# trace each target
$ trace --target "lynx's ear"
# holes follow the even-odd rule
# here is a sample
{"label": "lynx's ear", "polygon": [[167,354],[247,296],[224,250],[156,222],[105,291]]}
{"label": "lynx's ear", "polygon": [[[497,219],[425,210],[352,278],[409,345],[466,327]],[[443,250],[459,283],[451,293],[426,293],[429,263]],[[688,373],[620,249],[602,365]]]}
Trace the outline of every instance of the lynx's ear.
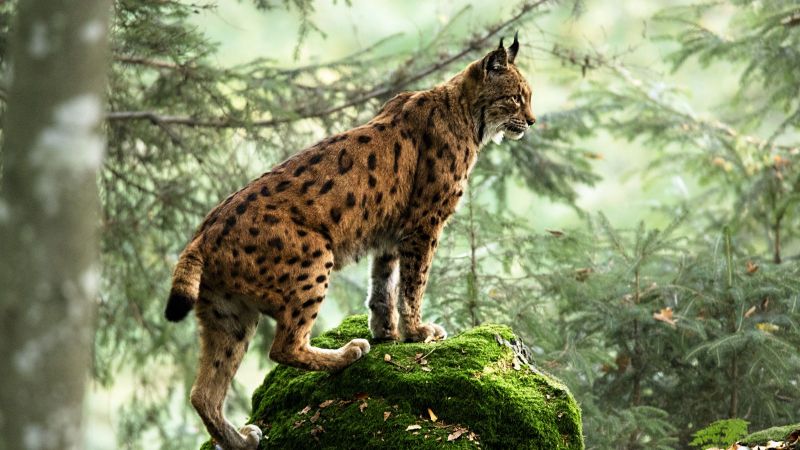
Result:
{"label": "lynx's ear", "polygon": [[483,60],[483,67],[486,74],[501,72],[507,69],[508,61],[508,55],[506,50],[503,45],[503,39],[501,38],[498,48],[485,56]]}
{"label": "lynx's ear", "polygon": [[508,62],[512,64],[513,65],[519,49],[518,32],[519,31],[515,32],[514,39],[512,44],[508,49]]}

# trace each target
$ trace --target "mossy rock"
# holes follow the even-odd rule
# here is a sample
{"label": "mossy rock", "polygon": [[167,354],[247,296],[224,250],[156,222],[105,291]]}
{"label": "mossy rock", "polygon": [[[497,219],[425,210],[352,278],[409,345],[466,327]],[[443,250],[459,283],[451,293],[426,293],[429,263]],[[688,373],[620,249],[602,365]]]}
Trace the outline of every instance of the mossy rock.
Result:
{"label": "mossy rock", "polygon": [[[385,343],[373,345],[370,354],[341,372],[334,374],[306,371],[280,366],[271,371],[253,395],[251,423],[257,424],[265,432],[261,448],[423,448],[584,449],[579,407],[565,385],[527,364],[526,357],[509,327],[497,325],[483,325],[440,342],[426,343]],[[337,348],[354,338],[369,338],[367,316],[359,315],[347,318],[340,326],[314,339],[312,344],[325,348]],[[434,423],[429,410],[438,418]]]}
{"label": "mossy rock", "polygon": [[799,424],[772,427],[767,429],[755,432],[745,437],[740,440],[741,443],[749,446],[762,445],[766,444],[769,441],[785,441],[791,433],[800,433],[800,422]]}

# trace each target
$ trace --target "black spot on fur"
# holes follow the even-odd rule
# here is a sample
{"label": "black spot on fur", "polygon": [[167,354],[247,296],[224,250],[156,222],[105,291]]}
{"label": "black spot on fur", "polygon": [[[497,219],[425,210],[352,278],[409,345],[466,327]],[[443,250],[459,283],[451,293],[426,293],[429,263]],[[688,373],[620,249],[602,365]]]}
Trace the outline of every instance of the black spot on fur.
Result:
{"label": "black spot on fur", "polygon": [[310,267],[312,265],[312,261],[310,260],[305,260],[301,262],[301,267],[306,268]]}
{"label": "black spot on fur", "polygon": [[336,223],[338,224],[341,220],[341,211],[337,208],[332,208],[330,211],[330,215],[332,220]]}
{"label": "black spot on fur", "polygon": [[297,177],[301,175],[305,172],[306,168],[305,166],[298,166],[293,173],[294,176]]}
{"label": "black spot on fur", "polygon": [[297,277],[297,281],[304,281],[308,279],[309,277],[309,275],[307,274],[301,274],[301,275]]}
{"label": "black spot on fur", "polygon": [[425,150],[431,147],[432,143],[432,139],[431,135],[427,132],[424,132],[422,136],[422,149]]}
{"label": "black spot on fur", "polygon": [[348,192],[346,200],[346,205],[351,208],[355,206],[356,202],[356,198],[353,192]]}
{"label": "black spot on fur", "polygon": [[307,193],[308,189],[314,184],[315,184],[315,180],[306,180],[301,186],[301,193],[303,194]]}
{"label": "black spot on fur", "polygon": [[264,222],[270,224],[276,224],[279,222],[279,218],[276,216],[269,214],[264,214],[263,217]]}
{"label": "black spot on fur", "polygon": [[366,135],[359,135],[357,139],[359,143],[365,144],[370,142],[371,141],[371,137]]}
{"label": "black spot on fur", "polygon": [[376,161],[377,163],[376,157],[374,153],[370,153],[368,157],[368,169],[373,171],[376,167]]}
{"label": "black spot on fur", "polygon": [[395,142],[394,147],[394,160],[393,171],[398,174],[399,168],[399,160],[401,152],[401,145],[397,142]]}
{"label": "black spot on fur", "polygon": [[280,283],[284,283],[289,280],[289,276],[288,272],[283,274],[276,280]]}
{"label": "black spot on fur", "polygon": [[268,244],[278,250],[282,250],[284,248],[284,244],[281,238],[276,237],[268,240]]}
{"label": "black spot on fur", "polygon": [[255,237],[259,235],[259,229],[254,227],[250,227],[248,231],[249,231],[250,235]]}
{"label": "black spot on fur", "polygon": [[319,258],[324,253],[320,250],[317,250],[312,253],[312,257],[317,258]]}
{"label": "black spot on fur", "polygon": [[377,179],[374,176],[370,175],[368,179],[368,184],[370,188],[374,188],[375,187],[377,183]]}
{"label": "black spot on fur", "polygon": [[324,183],[320,189],[319,194],[321,195],[325,194],[331,190],[334,184],[333,180],[329,180]]}
{"label": "black spot on fur", "polygon": [[320,275],[316,278],[316,282],[319,283],[325,282],[324,281],[328,278],[324,275]]}
{"label": "black spot on fur", "polygon": [[265,197],[266,197],[270,196],[270,192],[267,186],[263,186],[260,191],[260,194]]}
{"label": "black spot on fur", "polygon": [[307,308],[313,305],[316,301],[315,299],[312,299],[305,301],[302,305],[303,308]]}
{"label": "black spot on fur", "polygon": [[311,284],[305,284],[307,285],[303,285],[301,289],[304,291],[307,291],[313,288],[313,285]]}
{"label": "black spot on fur", "polygon": [[351,156],[347,153],[346,149],[343,148],[340,152],[338,156],[338,168],[339,174],[344,174],[348,172],[352,168],[353,164],[353,160]]}
{"label": "black spot on fur", "polygon": [[246,338],[246,333],[244,329],[240,328],[239,328],[234,331],[234,337],[235,337],[237,341],[242,341]]}
{"label": "black spot on fur", "polygon": [[319,163],[322,159],[323,158],[323,154],[317,154],[315,155],[309,159],[309,164],[311,165],[315,165]]}
{"label": "black spot on fur", "polygon": [[246,198],[247,201],[250,202],[254,201],[257,197],[257,194],[255,193],[250,193]]}
{"label": "black spot on fur", "polygon": [[284,191],[290,187],[292,182],[288,180],[284,180],[277,184],[275,188],[276,192],[280,192]]}

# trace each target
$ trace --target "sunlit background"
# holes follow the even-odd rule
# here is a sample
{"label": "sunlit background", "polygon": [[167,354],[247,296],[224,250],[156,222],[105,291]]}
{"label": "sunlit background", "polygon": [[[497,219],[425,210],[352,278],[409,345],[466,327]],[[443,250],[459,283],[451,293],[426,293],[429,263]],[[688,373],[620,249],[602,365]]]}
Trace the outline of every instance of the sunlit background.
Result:
{"label": "sunlit background", "polygon": [[[219,45],[206,59],[215,65],[232,68],[260,58],[285,69],[334,61],[367,51],[384,74],[402,70],[397,57],[421,52],[445,56],[454,52],[454,45],[516,14],[518,2],[433,0],[340,1],[318,0],[306,16],[296,8],[259,9],[252,1],[221,0],[212,6],[203,1],[189,18],[191,25]],[[584,55],[601,58],[604,64],[623,67],[629,77],[661,81],[646,86],[653,90],[677,88],[686,111],[692,111],[696,117],[720,117],[720,106],[740,93],[740,72],[725,62],[713,62],[706,67],[693,58],[674,71],[667,57],[678,48],[670,36],[681,28],[676,24],[653,20],[653,16],[676,1],[593,1],[566,2],[536,11],[518,28],[521,48],[518,60],[533,87],[533,112],[540,117],[584,105],[577,95],[609,82],[609,68],[580,66]],[[529,188],[521,178],[509,176],[502,186],[502,196],[495,190],[475,191],[476,205],[488,208],[500,201],[534,234],[581,229],[588,219],[602,212],[613,226],[627,231],[643,220],[649,228],[662,228],[672,221],[681,205],[698,195],[701,179],[674,166],[648,172],[658,155],[645,139],[628,140],[612,134],[605,128],[587,137],[574,137],[570,142],[600,178],[594,185],[576,183],[574,203],[542,195]],[[86,439],[88,449],[120,448],[118,441],[131,396],[169,398],[162,410],[151,412],[159,424],[144,431],[140,443],[128,442],[129,448],[174,448],[162,441],[164,435],[181,434],[197,445],[205,439],[205,430],[188,406],[185,387],[168,386],[175,381],[174,357],[164,357],[159,364],[148,360],[148,383],[139,382],[136,359],[105,370],[116,371],[106,384],[93,381],[87,406]],[[257,177],[284,156],[313,143],[327,131],[312,123],[306,133],[279,141],[293,147],[274,149],[275,139],[252,140],[234,132],[229,138],[233,157],[247,172],[228,182],[231,191],[246,180]],[[342,285],[324,305],[315,328],[317,332],[337,325],[345,314],[367,311],[359,307],[366,295],[367,260],[344,270],[332,283]],[[247,399],[269,368],[263,345],[251,349],[236,377],[235,392],[229,401],[231,420],[240,425],[247,418]],[[707,29],[725,32],[735,9],[724,4],[699,17]],[[444,81],[468,63],[460,60],[424,83]],[[194,325],[189,321],[175,325],[183,337],[192,334]],[[359,120],[367,120],[375,110],[372,104],[355,112]],[[336,81],[336,71],[317,73],[322,81]],[[502,159],[503,146],[481,157]],[[565,54],[574,51],[579,64],[565,63]],[[301,34],[302,23],[312,23],[317,28]],[[767,121],[764,129],[781,121],[779,116]],[[341,132],[347,125],[334,123],[331,128]],[[503,31],[508,43],[514,30]],[[184,232],[187,238],[193,225],[186,224]],[[192,350],[180,359],[193,360]],[[168,274],[159,273],[155,280],[165,280]],[[536,145],[528,145],[525,151],[536,152]],[[498,44],[493,38],[486,52]],[[765,244],[754,244],[754,248],[764,250]],[[165,293],[166,285],[153,288]],[[709,235],[711,244],[720,237]],[[137,345],[135,339],[124,345]]]}

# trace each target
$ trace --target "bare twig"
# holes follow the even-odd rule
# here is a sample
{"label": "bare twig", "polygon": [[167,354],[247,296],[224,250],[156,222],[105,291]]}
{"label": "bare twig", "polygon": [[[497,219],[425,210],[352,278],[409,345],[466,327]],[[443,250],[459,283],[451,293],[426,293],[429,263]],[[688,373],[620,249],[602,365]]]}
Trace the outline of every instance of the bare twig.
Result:
{"label": "bare twig", "polygon": [[154,111],[117,111],[109,112],[106,117],[108,121],[131,120],[149,120],[155,124],[171,124],[195,127],[228,128],[269,127],[305,119],[324,117],[392,93],[416,82],[464,57],[473,51],[483,48],[488,41],[493,38],[501,31],[550,0],[540,0],[524,4],[515,15],[507,20],[489,28],[483,36],[471,40],[464,49],[448,57],[442,59],[409,76],[380,85],[365,93],[341,104],[323,110],[310,112],[306,111],[296,111],[294,116],[263,120],[249,121],[231,117],[201,118],[189,116],[164,115]]}
{"label": "bare twig", "polygon": [[161,69],[167,69],[179,71],[183,71],[189,68],[189,66],[182,64],[177,64],[169,62],[153,60],[141,57],[117,55],[113,57],[114,61],[126,64],[141,65]]}

